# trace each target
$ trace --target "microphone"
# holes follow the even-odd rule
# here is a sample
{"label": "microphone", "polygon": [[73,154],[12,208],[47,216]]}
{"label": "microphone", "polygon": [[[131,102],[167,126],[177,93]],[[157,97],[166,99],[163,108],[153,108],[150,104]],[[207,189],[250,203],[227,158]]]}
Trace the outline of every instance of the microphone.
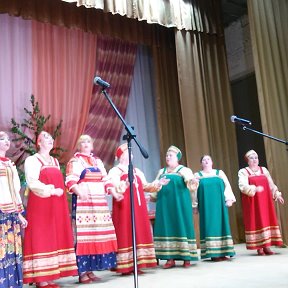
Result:
{"label": "microphone", "polygon": [[230,121],[237,124],[246,125],[250,125],[252,124],[251,121],[241,118],[238,117],[234,115],[232,115],[230,119],[232,120]]}
{"label": "microphone", "polygon": [[96,76],[94,79],[94,84],[96,84],[100,86],[105,89],[105,88],[109,88],[110,86],[111,85],[107,82],[101,79],[100,77]]}

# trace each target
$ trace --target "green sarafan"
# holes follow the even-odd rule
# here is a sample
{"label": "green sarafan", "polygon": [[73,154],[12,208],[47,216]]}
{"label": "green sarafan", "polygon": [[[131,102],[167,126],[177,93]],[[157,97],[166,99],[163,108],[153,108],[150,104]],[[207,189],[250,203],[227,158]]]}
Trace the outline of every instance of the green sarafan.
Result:
{"label": "green sarafan", "polygon": [[[24,108],[25,114],[27,115],[26,119],[23,119],[22,123],[18,123],[13,117],[11,120],[12,126],[11,131],[14,136],[12,140],[14,144],[19,151],[17,159],[13,159],[16,164],[22,186],[26,186],[25,176],[24,172],[23,167],[24,162],[27,157],[36,153],[37,151],[36,142],[37,138],[41,131],[46,130],[51,115],[46,116],[42,115],[39,107],[39,103],[35,99],[34,95],[31,95],[30,102],[32,107],[28,109],[29,108]],[[64,148],[57,146],[53,148],[50,154],[55,158],[59,159],[62,153],[66,151]],[[56,126],[54,130],[50,135],[55,139],[62,134],[61,133],[62,119]],[[60,164],[62,173],[65,175],[65,165]],[[51,131],[51,127],[49,126],[49,131]]]}

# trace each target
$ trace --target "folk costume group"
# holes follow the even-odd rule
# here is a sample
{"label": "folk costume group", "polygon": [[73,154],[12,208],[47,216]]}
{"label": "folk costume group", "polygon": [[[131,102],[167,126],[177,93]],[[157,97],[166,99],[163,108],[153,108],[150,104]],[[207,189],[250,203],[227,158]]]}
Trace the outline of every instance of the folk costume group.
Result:
{"label": "folk costume group", "polygon": [[[23,287],[23,284],[33,283],[38,287],[60,287],[54,281],[62,277],[78,276],[80,284],[92,283],[100,280],[93,272],[109,269],[124,276],[134,272],[130,209],[130,185],[128,179],[128,166],[129,162],[127,144],[123,144],[116,149],[118,164],[107,173],[102,161],[93,155],[93,139],[88,135],[82,135],[77,142],[77,151],[67,164],[65,182],[57,159],[49,155],[55,141],[49,133],[42,131],[39,135],[37,141],[38,152],[25,160],[25,176],[29,192],[25,220],[23,206],[20,195],[20,180],[14,163],[5,156],[10,146],[9,135],[0,131],[0,287]],[[199,213],[201,259],[210,259],[214,261],[228,260],[235,255],[229,220],[228,209],[236,200],[224,171],[213,168],[212,156],[204,155],[200,161],[202,170],[194,174],[191,169],[180,164],[182,153],[176,146],[170,146],[166,154],[166,167],[161,169],[152,183],[147,182],[144,174],[138,168],[134,168],[133,195],[136,231],[137,269],[139,274],[144,273],[143,269],[157,267],[157,260],[165,260],[164,269],[173,268],[180,259],[184,268],[190,267],[192,261],[198,261],[198,255],[192,213]],[[259,256],[275,254],[269,247],[283,245],[273,201],[284,203],[282,196],[266,168],[259,166],[258,155],[253,149],[244,154],[249,166],[238,171],[239,187],[241,193],[247,250],[256,250]],[[151,200],[156,202],[156,209],[153,233],[148,215],[146,199],[144,192],[148,192]],[[72,210],[70,214],[65,190],[72,194]],[[114,199],[111,214],[106,198],[110,193]]]}

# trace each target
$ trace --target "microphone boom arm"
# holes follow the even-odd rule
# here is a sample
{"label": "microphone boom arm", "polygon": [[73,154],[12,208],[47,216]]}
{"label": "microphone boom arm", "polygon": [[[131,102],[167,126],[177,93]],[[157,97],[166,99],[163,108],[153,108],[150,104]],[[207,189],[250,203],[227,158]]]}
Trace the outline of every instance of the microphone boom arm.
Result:
{"label": "microphone boom arm", "polygon": [[279,142],[284,144],[288,146],[288,141],[283,140],[270,135],[264,133],[248,127],[244,125],[243,124],[242,128],[244,131],[249,130],[247,131],[253,132],[255,133],[271,139]]}

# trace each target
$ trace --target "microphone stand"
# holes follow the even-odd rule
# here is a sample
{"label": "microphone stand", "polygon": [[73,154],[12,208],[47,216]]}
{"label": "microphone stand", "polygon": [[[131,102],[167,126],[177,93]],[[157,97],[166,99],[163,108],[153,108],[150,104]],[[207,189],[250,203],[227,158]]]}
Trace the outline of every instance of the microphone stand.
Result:
{"label": "microphone stand", "polygon": [[[244,125],[242,125],[242,128],[245,132],[246,130],[263,136],[274,140],[284,144],[288,147],[288,141],[283,140],[272,136],[256,130],[248,127]],[[288,148],[287,149],[288,151]]]}
{"label": "microphone stand", "polygon": [[134,201],[133,185],[134,177],[132,159],[131,154],[132,156],[132,147],[131,140],[133,139],[139,148],[142,155],[146,160],[149,156],[147,152],[137,140],[134,132],[134,128],[128,125],[127,124],[117,108],[116,107],[104,87],[102,87],[102,92],[123,124],[126,130],[127,134],[123,136],[123,140],[127,140],[128,150],[128,157],[129,161],[128,168],[128,178],[130,186],[130,208],[132,228],[132,238],[133,258],[134,280],[134,288],[138,288],[138,281],[137,258],[136,234],[136,233]]}

